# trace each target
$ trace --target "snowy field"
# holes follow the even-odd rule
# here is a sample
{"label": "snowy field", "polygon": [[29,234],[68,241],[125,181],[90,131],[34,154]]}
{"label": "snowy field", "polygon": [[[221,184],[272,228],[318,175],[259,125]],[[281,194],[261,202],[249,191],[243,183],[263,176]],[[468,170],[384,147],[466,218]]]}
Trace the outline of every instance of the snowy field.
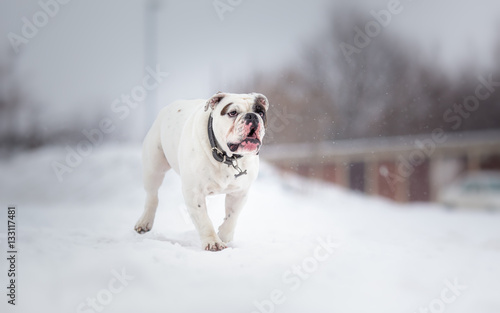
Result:
{"label": "snowy field", "polygon": [[[150,233],[139,235],[132,230],[142,211],[144,196],[141,181],[140,147],[136,146],[107,146],[94,152],[60,183],[50,165],[52,161],[63,161],[66,153],[63,148],[46,148],[0,161],[0,196],[1,212],[0,236],[2,251],[0,278],[2,291],[0,312],[120,312],[226,312],[231,313],[250,312],[375,312],[392,313],[435,312],[500,313],[500,214],[474,211],[450,212],[436,205],[421,204],[403,205],[355,194],[336,187],[282,175],[264,164],[237,226],[235,240],[225,251],[215,253],[201,250],[198,237],[185,211],[178,178],[174,172],[168,173],[161,189],[160,203],[154,228]],[[17,204],[18,280],[16,306],[7,305],[6,207],[10,204]],[[209,198],[209,211],[216,228],[223,220],[223,196]]]}

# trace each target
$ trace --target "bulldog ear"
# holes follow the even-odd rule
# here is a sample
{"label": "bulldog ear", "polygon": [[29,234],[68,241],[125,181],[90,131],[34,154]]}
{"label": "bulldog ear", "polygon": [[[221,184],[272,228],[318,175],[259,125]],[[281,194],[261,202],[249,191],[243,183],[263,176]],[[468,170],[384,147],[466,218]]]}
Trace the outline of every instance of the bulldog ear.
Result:
{"label": "bulldog ear", "polygon": [[252,93],[255,97],[255,103],[259,104],[263,106],[264,106],[265,110],[267,111],[269,107],[269,103],[267,97],[262,94],[258,93]]}
{"label": "bulldog ear", "polygon": [[226,95],[225,93],[219,92],[218,92],[209,99],[207,101],[205,105],[204,110],[207,111],[209,107],[213,110],[216,106]]}

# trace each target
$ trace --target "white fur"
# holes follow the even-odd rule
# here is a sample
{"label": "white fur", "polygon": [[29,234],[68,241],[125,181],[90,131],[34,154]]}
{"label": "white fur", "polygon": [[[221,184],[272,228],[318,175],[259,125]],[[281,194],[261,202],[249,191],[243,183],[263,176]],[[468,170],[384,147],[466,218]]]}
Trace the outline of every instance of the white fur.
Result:
{"label": "white fur", "polygon": [[[232,167],[216,161],[213,157],[208,137],[207,126],[209,115],[213,115],[213,130],[220,146],[230,157],[232,153],[227,146],[228,141],[233,143],[237,140],[242,140],[244,136],[240,126],[244,124],[242,117],[253,110],[256,96],[264,98],[266,111],[268,107],[267,99],[259,94],[223,94],[219,93],[207,100],[176,101],[162,110],[144,139],[143,148],[143,160],[144,186],[147,194],[144,212],[135,226],[135,230],[140,233],[149,231],[152,227],[158,202],[158,190],[167,171],[171,168],[181,176],[183,194],[187,208],[199,234],[204,249],[215,251],[224,249],[227,243],[233,239],[237,218],[247,198],[248,189],[257,176],[259,162],[258,151],[247,151],[241,148],[234,152],[244,156],[237,161],[241,170],[247,170],[247,174],[235,178],[236,170]],[[207,213],[206,196],[213,194],[226,194],[225,206],[226,217],[217,234]],[[233,119],[221,114],[221,110],[232,101],[231,109],[238,110],[239,115]],[[258,133],[261,142],[265,133],[263,120],[259,117],[260,127]]]}

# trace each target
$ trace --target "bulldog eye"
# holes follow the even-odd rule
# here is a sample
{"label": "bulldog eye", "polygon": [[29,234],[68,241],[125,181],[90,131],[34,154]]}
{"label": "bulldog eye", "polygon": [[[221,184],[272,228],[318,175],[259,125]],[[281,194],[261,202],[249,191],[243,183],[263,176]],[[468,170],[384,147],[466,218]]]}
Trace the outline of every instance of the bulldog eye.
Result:
{"label": "bulldog eye", "polygon": [[256,112],[262,117],[264,117],[265,113],[262,111],[258,111],[260,112]]}
{"label": "bulldog eye", "polygon": [[229,117],[233,117],[237,116],[238,112],[237,114],[237,111],[232,111],[227,114]]}

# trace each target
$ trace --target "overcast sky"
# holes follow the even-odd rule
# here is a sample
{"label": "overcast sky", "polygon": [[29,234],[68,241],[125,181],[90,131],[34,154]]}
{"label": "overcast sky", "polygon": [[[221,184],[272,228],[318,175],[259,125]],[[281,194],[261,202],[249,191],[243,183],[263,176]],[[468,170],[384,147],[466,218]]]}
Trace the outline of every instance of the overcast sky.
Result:
{"label": "overcast sky", "polygon": [[[160,1],[157,30],[158,36],[157,65],[170,75],[158,89],[158,107],[178,98],[206,98],[218,90],[223,90],[233,82],[244,80],[254,69],[267,70],[277,69],[298,59],[301,46],[326,29],[332,1],[248,0],[237,1],[219,0],[223,3],[241,3],[225,13],[222,21],[211,0],[195,1]],[[130,93],[131,89],[142,81],[145,63],[144,48],[145,0],[71,0],[61,7],[26,45],[21,45],[21,51],[16,58],[16,68],[26,90],[41,104],[53,107],[62,112],[83,106],[97,103],[107,106],[123,93]],[[451,71],[464,61],[471,60],[486,68],[492,64],[494,38],[500,34],[500,0],[455,1],[451,0],[405,0],[401,2],[403,10],[384,31],[392,31],[414,43],[426,54],[441,62],[444,68]],[[12,49],[7,37],[10,32],[21,34],[24,16],[31,20],[41,9],[37,0],[1,0],[0,5],[0,56],[3,60]],[[366,12],[383,9],[392,0],[356,1]]]}

